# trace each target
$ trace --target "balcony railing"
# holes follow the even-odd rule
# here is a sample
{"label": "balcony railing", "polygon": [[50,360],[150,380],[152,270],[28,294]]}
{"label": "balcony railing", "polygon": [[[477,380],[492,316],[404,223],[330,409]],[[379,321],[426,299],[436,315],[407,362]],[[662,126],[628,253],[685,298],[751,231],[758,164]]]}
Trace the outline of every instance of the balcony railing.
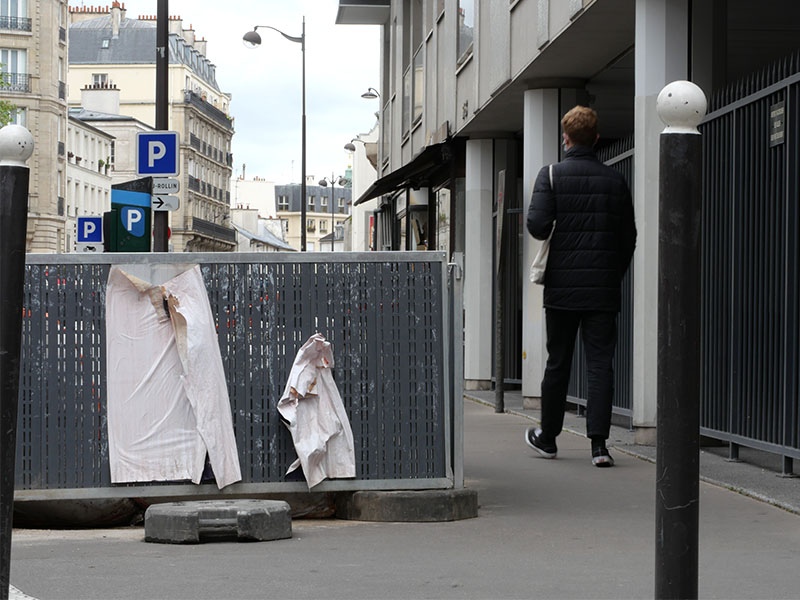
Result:
{"label": "balcony railing", "polygon": [[225,113],[204,100],[197,94],[191,91],[185,91],[185,102],[197,108],[213,119],[218,123],[227,129],[232,130],[233,128],[233,124],[232,119],[228,117]]}
{"label": "balcony railing", "polygon": [[190,175],[188,178],[188,186],[190,190],[199,192],[200,190],[200,180]]}
{"label": "balcony railing", "polygon": [[64,156],[65,154],[65,143],[59,140],[58,145],[58,155],[60,156]]}
{"label": "balcony railing", "polygon": [[58,197],[57,200],[57,212],[58,216],[64,216],[65,206],[65,199],[62,197]]}
{"label": "balcony railing", "polygon": [[194,133],[190,134],[190,146],[195,149],[199,151],[201,151],[201,142],[199,138],[194,134],[192,134]]}
{"label": "balcony railing", "polygon": [[63,27],[59,27],[59,38],[60,42],[66,42],[66,29]]}
{"label": "balcony railing", "polygon": [[66,99],[66,83],[64,82],[59,82],[59,98],[63,100],[64,99]]}
{"label": "balcony railing", "polygon": [[192,229],[198,233],[233,243],[236,241],[235,232],[233,229],[195,217],[192,220]]}
{"label": "balcony railing", "polygon": [[32,31],[32,20],[29,18],[6,16],[0,16],[0,29],[7,29],[21,31]]}
{"label": "balcony railing", "polygon": [[2,73],[3,83],[0,88],[3,92],[29,93],[31,91],[30,84],[30,75],[26,73]]}

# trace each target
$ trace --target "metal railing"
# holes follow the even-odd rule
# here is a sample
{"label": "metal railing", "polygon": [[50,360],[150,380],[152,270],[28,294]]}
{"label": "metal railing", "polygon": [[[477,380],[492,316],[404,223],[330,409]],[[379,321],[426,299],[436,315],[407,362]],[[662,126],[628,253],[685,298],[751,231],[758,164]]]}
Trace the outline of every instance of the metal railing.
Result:
{"label": "metal railing", "polygon": [[736,459],[739,444],[782,455],[784,472],[792,473],[792,460],[800,457],[800,393],[798,383],[800,368],[800,279],[798,275],[800,226],[798,203],[800,184],[797,165],[800,158],[800,123],[793,117],[800,113],[800,52],[718,93],[711,101],[712,111],[700,126],[703,135],[702,280],[702,400],[701,427],[704,435],[730,442],[731,457]]}
{"label": "metal railing", "polygon": [[236,235],[235,230],[200,218],[194,217],[192,220],[192,225],[191,230],[201,234],[228,242],[235,243],[236,239]]}
{"label": "metal railing", "polygon": [[63,99],[62,100],[66,99],[66,83],[64,82],[59,81],[59,99]]}
{"label": "metal railing", "polygon": [[[613,413],[633,419],[633,385],[632,381],[633,347],[633,269],[629,268],[622,282],[622,298],[621,307],[618,317],[618,337],[614,360],[614,394],[612,404]],[[606,164],[623,173],[631,190],[633,183],[633,167],[634,143],[632,135],[598,151],[598,158]],[[585,408],[588,395],[588,376],[582,339],[579,332],[576,342],[568,391],[569,401]]]}
{"label": "metal railing", "polygon": [[0,16],[0,29],[23,31],[32,31],[32,19],[28,18],[8,16]]}
{"label": "metal railing", "polygon": [[29,93],[31,90],[30,79],[30,75],[26,73],[3,73],[2,78],[3,82],[0,86],[0,90],[3,92]]}
{"label": "metal railing", "polygon": [[224,112],[207,102],[199,95],[191,91],[186,90],[184,94],[184,101],[188,104],[194,106],[213,119],[219,124],[228,129],[233,129],[233,124],[232,119],[227,116]]}
{"label": "metal railing", "polygon": [[460,396],[461,360],[461,267],[447,267],[444,252],[364,253],[145,254],[65,255],[28,255],[25,284],[15,500],[219,495],[214,484],[161,483],[111,484],[108,458],[105,288],[111,264],[120,264],[152,274],[144,279],[163,281],[185,269],[187,264],[200,264],[216,326],[226,377],[243,480],[225,489],[224,494],[299,491],[308,490],[303,480],[287,480],[285,472],[295,458],[291,437],[275,409],[298,349],[314,332],[322,332],[332,344],[334,355],[333,373],[353,431],[356,453],[356,479],[324,481],[314,491],[370,489],[423,489],[463,487],[463,403]]}

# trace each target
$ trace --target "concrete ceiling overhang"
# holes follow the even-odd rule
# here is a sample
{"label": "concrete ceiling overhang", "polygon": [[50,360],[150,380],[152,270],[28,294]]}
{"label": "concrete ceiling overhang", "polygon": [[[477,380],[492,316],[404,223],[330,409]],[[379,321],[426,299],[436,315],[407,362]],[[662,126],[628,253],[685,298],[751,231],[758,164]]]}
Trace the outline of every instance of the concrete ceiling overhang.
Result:
{"label": "concrete ceiling overhang", "polygon": [[367,25],[371,24],[376,25],[386,23],[390,17],[390,0],[340,0],[335,24],[354,25]]}
{"label": "concrete ceiling overhang", "polygon": [[539,55],[504,88],[486,103],[475,115],[472,120],[456,133],[460,136],[479,137],[504,133],[517,133],[523,130],[524,91],[537,88],[582,87],[630,52],[635,40],[635,0],[599,0],[588,8],[568,27],[563,30],[544,47]]}

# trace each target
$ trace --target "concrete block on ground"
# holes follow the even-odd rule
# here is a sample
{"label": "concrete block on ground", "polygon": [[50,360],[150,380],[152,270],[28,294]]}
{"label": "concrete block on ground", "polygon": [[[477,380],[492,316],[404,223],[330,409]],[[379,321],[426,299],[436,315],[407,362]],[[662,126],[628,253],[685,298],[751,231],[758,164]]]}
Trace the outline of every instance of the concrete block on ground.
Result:
{"label": "concrete block on ground", "polygon": [[477,517],[478,505],[477,492],[469,489],[451,489],[445,490],[383,491],[359,491],[351,493],[342,493],[337,496],[337,507],[336,516],[340,519],[388,522],[430,522],[451,521]]}
{"label": "concrete block on ground", "polygon": [[183,544],[198,543],[223,538],[235,538],[241,541],[266,541],[290,538],[292,534],[290,508],[288,503],[282,501],[243,499],[178,502],[152,505],[145,512],[145,541],[149,542]]}

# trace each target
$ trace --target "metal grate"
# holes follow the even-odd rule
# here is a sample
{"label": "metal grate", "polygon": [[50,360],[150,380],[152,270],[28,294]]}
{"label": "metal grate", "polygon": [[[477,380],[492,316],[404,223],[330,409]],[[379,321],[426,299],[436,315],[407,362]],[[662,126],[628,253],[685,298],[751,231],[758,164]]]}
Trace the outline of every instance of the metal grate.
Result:
{"label": "metal grate", "polygon": [[[434,253],[370,254],[369,260],[357,260],[358,254],[325,262],[324,255],[304,255],[229,255],[210,261],[203,259],[214,255],[166,255],[160,262],[199,262],[217,324],[244,484],[285,484],[285,471],[296,457],[288,430],[280,421],[276,407],[297,351],[310,335],[319,331],[333,343],[334,378],[342,396],[354,434],[356,453],[356,481],[345,482],[344,489],[364,489],[366,481],[391,481],[394,488],[421,487],[407,480],[427,480],[423,487],[452,487],[449,403],[445,386],[449,371],[444,344],[449,337],[445,328],[444,254]],[[109,264],[87,264],[82,256],[28,256],[21,379],[17,489],[106,488],[110,485],[106,421],[105,290]],[[94,262],[141,261],[144,256],[114,255]]]}

